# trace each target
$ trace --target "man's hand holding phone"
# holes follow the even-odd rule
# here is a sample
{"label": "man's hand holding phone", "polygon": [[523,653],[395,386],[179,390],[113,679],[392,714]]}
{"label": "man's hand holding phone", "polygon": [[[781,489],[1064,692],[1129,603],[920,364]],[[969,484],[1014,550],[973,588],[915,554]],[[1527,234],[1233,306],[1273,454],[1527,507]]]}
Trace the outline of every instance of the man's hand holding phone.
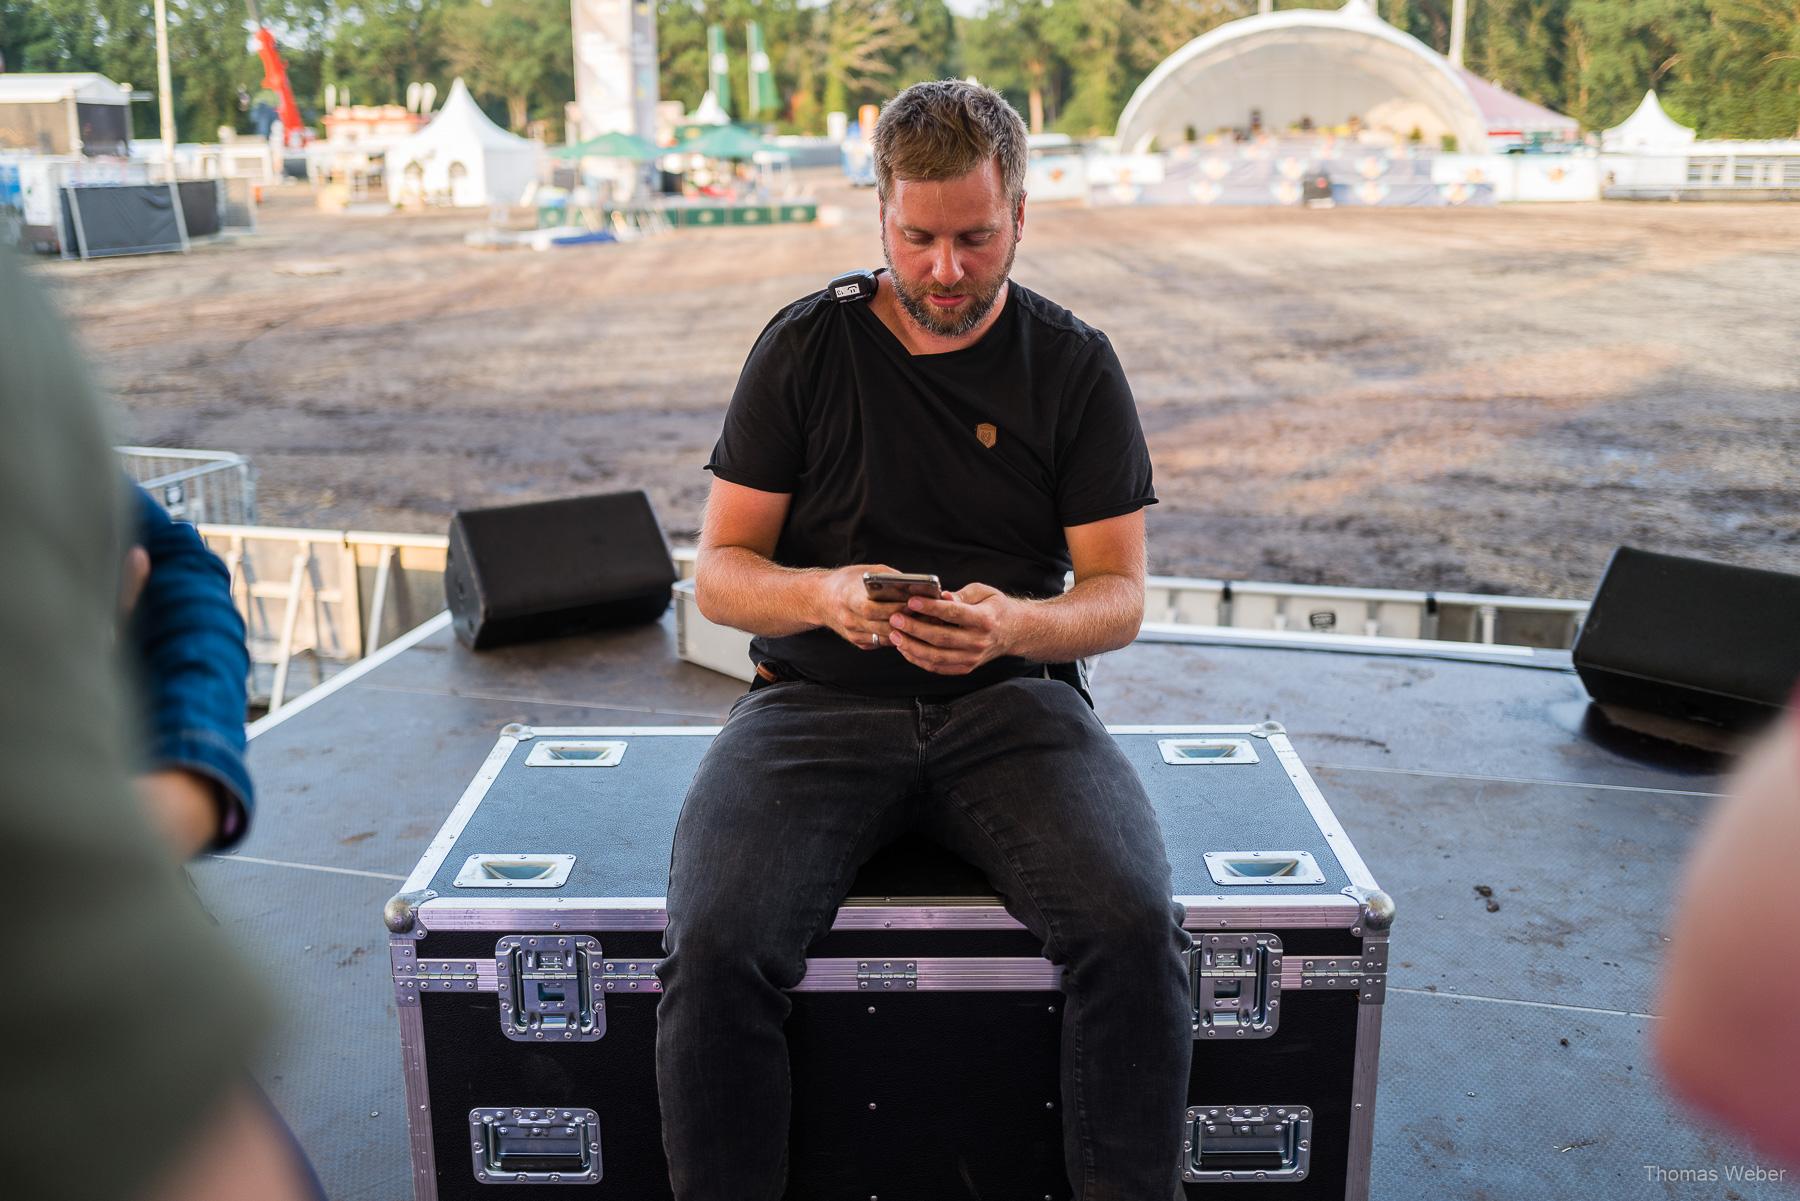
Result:
{"label": "man's hand holding phone", "polygon": [[987,585],[973,582],[955,592],[943,593],[938,597],[915,596],[889,618],[892,645],[910,662],[936,674],[963,675],[1007,653],[1022,603]]}
{"label": "man's hand holding phone", "polygon": [[933,595],[936,590],[935,577],[909,577],[886,565],[865,564],[844,567],[829,572],[823,578],[819,623],[862,650],[872,650],[891,645],[889,620],[913,593],[898,590],[892,591],[871,582],[918,579],[931,579]]}

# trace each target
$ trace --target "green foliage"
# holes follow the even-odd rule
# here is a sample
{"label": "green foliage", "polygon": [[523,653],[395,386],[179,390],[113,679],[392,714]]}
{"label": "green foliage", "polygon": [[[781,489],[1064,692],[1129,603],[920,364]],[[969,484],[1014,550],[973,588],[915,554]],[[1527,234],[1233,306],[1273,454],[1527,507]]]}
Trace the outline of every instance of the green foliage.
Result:
{"label": "green foliage", "polygon": [[562,5],[533,0],[455,0],[443,16],[447,64],[477,96],[499,96],[505,100],[508,126],[523,135],[529,120],[550,118],[560,128],[562,99],[573,95],[573,52],[571,19]]}
{"label": "green foliage", "polygon": [[[155,37],[152,0],[0,0],[0,50],[10,71],[95,71],[143,91],[156,91]],[[239,89],[260,79],[260,69],[250,49],[245,7],[229,0],[168,0],[168,17],[174,117],[179,138],[213,140],[220,125],[236,125],[240,118]],[[158,108],[152,103],[133,105],[134,137],[153,137],[158,129]]]}
{"label": "green foliage", "polygon": [[1791,0],[1713,0],[1708,31],[1673,68],[1674,82],[1663,99],[1672,116],[1698,126],[1703,137],[1800,138],[1800,7]]}
{"label": "green foliage", "polygon": [[962,48],[967,70],[985,84],[1000,91],[1030,122],[1035,133],[1058,121],[1070,73],[1058,43],[1052,39],[1049,19],[1050,7],[1041,0],[995,0],[982,16],[962,24]]}
{"label": "green foliage", "polygon": [[1477,74],[1525,98],[1559,111],[1568,111],[1565,90],[1565,50],[1569,48],[1568,11],[1570,0],[1477,0],[1471,7],[1467,66]]}
{"label": "green foliage", "polygon": [[[988,0],[978,16],[957,19],[943,0],[657,0],[661,95],[695,107],[706,87],[705,29],[715,23],[725,27],[734,99],[741,100],[746,80],[745,22],[760,21],[774,68],[784,130],[820,132],[825,112],[883,100],[915,80],[972,74],[1006,94],[1027,118],[1076,134],[1109,133],[1136,86],[1168,53],[1217,25],[1256,12],[1257,0]],[[1598,129],[1622,120],[1653,87],[1671,111],[1709,137],[1790,137],[1800,133],[1800,5],[1793,0],[1470,0],[1469,69]],[[515,128],[544,117],[556,125],[574,89],[569,7],[561,0],[260,0],[304,114],[317,117],[326,84],[335,84],[357,103],[399,102],[411,81],[432,81],[442,94],[459,72],[482,103]],[[94,70],[148,91],[156,85],[150,0],[0,0],[0,53],[11,71]],[[241,103],[262,81],[243,0],[168,0],[177,125],[181,138],[210,139],[221,123],[247,128]],[[1452,0],[1380,0],[1383,17],[1439,51],[1447,50]],[[156,105],[137,104],[133,115],[139,137],[155,134]],[[1279,0],[1278,8],[1338,7],[1343,0]]]}

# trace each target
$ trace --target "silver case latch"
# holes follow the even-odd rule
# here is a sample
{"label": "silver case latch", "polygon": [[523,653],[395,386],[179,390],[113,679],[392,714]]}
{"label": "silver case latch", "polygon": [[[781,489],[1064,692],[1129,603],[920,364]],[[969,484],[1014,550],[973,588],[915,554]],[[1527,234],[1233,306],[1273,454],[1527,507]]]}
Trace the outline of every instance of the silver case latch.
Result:
{"label": "silver case latch", "polygon": [[1188,953],[1195,1039],[1267,1038],[1278,1028],[1282,982],[1283,947],[1279,937],[1268,933],[1216,933],[1196,936],[1194,946]]}
{"label": "silver case latch", "polygon": [[523,934],[501,937],[496,946],[495,956],[500,1025],[507,1038],[524,1042],[586,1042],[603,1038],[606,1027],[600,944],[594,937],[581,935]]}

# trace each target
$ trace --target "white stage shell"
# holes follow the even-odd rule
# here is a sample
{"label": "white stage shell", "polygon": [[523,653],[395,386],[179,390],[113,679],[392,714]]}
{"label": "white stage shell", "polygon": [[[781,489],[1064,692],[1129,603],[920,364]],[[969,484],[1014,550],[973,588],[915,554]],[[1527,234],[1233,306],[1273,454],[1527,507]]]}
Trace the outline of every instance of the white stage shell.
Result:
{"label": "white stage shell", "polygon": [[1416,127],[1430,147],[1451,135],[1462,152],[1483,153],[1489,149],[1486,119],[1468,88],[1449,61],[1414,38],[1381,20],[1366,0],[1351,0],[1340,10],[1286,10],[1248,17],[1219,27],[1183,46],[1151,72],[1132,96],[1118,123],[1120,150],[1138,153],[1154,144],[1163,151],[1220,129],[1248,127],[1252,108],[1260,110],[1264,127],[1276,132],[1306,120],[1323,127],[1337,126],[1355,115],[1368,127],[1408,134]]}
{"label": "white stage shell", "polygon": [[519,204],[527,186],[536,181],[542,146],[501,129],[482,112],[460,78],[455,81],[442,108],[423,129],[387,148],[383,170],[390,202],[438,204],[461,207]]}

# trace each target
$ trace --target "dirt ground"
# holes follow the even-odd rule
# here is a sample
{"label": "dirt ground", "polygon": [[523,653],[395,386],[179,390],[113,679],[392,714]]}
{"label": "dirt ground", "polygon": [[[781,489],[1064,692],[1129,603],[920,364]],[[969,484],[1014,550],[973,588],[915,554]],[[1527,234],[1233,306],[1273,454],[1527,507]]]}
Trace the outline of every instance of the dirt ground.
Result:
{"label": "dirt ground", "polygon": [[[1153,572],[1299,582],[1585,597],[1619,543],[1800,572],[1800,205],[1593,205],[1459,210],[1031,209],[1014,276],[1109,333],[1131,378],[1151,445],[1162,503],[1150,512]],[[873,197],[818,176],[819,198],[844,210],[839,226],[687,231],[629,246],[491,252],[463,244],[486,214],[322,215],[297,191],[265,206],[259,235],[175,257],[42,265],[123,405],[123,441],[244,452],[256,465],[264,524],[440,532],[455,508],[630,487],[647,488],[673,540],[692,540],[707,485],[703,465],[744,354],[771,313],[846,268],[879,262]]]}

